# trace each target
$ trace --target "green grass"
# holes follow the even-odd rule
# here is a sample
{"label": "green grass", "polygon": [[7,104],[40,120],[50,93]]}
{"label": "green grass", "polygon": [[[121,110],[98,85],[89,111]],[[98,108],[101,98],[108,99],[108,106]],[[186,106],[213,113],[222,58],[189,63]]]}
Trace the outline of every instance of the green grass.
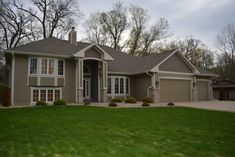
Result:
{"label": "green grass", "polygon": [[0,109],[0,156],[38,157],[42,156],[53,157],[69,157],[71,156],[78,157],[82,156],[87,157],[176,157],[235,157],[235,113],[230,113],[177,107],[165,108],[144,108],[140,109],[134,108],[111,108],[85,107],[65,107],[59,106],[57,107],[42,107],[15,109]]}

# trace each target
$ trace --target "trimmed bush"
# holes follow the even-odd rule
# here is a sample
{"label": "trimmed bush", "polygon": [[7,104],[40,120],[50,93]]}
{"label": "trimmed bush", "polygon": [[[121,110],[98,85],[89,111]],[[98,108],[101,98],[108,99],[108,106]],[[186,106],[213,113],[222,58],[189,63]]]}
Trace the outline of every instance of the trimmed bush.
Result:
{"label": "trimmed bush", "polygon": [[175,104],[171,102],[166,105],[170,106],[174,106]]}
{"label": "trimmed bush", "polygon": [[124,100],[120,98],[114,98],[110,101],[113,102],[123,102]]}
{"label": "trimmed bush", "polygon": [[36,106],[47,106],[47,103],[43,101],[37,101],[36,104]]}
{"label": "trimmed bush", "polygon": [[54,100],[53,105],[58,106],[62,106],[66,105],[66,102],[64,100],[60,99],[55,101]]}
{"label": "trimmed bush", "polygon": [[154,103],[154,100],[150,97],[144,97],[142,101],[148,103]]}
{"label": "trimmed bush", "polygon": [[2,102],[2,106],[7,107],[11,105],[11,104],[10,100],[11,102],[10,98],[11,99],[10,95],[10,91],[8,87],[4,87],[3,89]]}
{"label": "trimmed bush", "polygon": [[114,102],[110,102],[108,106],[113,107],[117,107],[117,104]]}
{"label": "trimmed bush", "polygon": [[91,104],[89,102],[85,102],[84,105],[86,106]]}
{"label": "trimmed bush", "polygon": [[129,97],[125,99],[125,103],[137,103],[136,99],[132,97]]}
{"label": "trimmed bush", "polygon": [[142,105],[144,107],[149,107],[151,105],[149,103],[145,102],[143,102]]}

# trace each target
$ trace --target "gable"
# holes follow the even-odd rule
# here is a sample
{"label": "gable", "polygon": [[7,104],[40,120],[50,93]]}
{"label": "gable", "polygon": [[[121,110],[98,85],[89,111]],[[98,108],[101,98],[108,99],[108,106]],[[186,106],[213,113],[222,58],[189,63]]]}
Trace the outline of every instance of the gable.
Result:
{"label": "gable", "polygon": [[183,60],[176,52],[174,55],[173,55],[163,63],[159,66],[159,70],[162,71],[177,72],[186,73],[190,73],[194,72],[192,70]]}
{"label": "gable", "polygon": [[93,48],[90,49],[85,52],[85,57],[94,58],[101,59],[101,55],[99,51],[100,50],[98,50],[93,47]]}

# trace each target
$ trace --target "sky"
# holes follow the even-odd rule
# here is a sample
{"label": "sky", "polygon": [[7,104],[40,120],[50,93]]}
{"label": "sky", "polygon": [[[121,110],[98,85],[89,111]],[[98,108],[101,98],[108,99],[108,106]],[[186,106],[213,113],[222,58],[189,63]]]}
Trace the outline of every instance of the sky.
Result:
{"label": "sky", "polygon": [[[184,39],[187,35],[191,35],[196,38],[199,39],[208,46],[211,50],[216,50],[216,35],[220,33],[221,29],[228,23],[235,23],[235,10],[234,8],[235,4],[235,0],[123,0],[124,5],[127,6],[133,4],[141,7],[147,9],[152,21],[154,22],[163,17],[167,19],[169,23],[169,31],[172,35],[172,38],[179,39]],[[109,0],[77,0],[80,8],[84,15],[84,19],[89,16],[90,13],[97,11],[106,11],[110,10],[117,1]],[[78,36],[78,39],[82,39],[83,35]],[[82,31],[78,27],[78,32]]]}

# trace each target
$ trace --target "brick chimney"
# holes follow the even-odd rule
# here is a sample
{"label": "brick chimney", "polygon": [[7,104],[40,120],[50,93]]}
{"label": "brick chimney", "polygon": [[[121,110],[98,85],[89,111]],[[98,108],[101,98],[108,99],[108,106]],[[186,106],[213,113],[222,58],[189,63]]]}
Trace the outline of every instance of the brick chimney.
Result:
{"label": "brick chimney", "polygon": [[69,32],[68,39],[71,44],[77,46],[77,32],[75,31],[75,27],[72,27],[72,30]]}

